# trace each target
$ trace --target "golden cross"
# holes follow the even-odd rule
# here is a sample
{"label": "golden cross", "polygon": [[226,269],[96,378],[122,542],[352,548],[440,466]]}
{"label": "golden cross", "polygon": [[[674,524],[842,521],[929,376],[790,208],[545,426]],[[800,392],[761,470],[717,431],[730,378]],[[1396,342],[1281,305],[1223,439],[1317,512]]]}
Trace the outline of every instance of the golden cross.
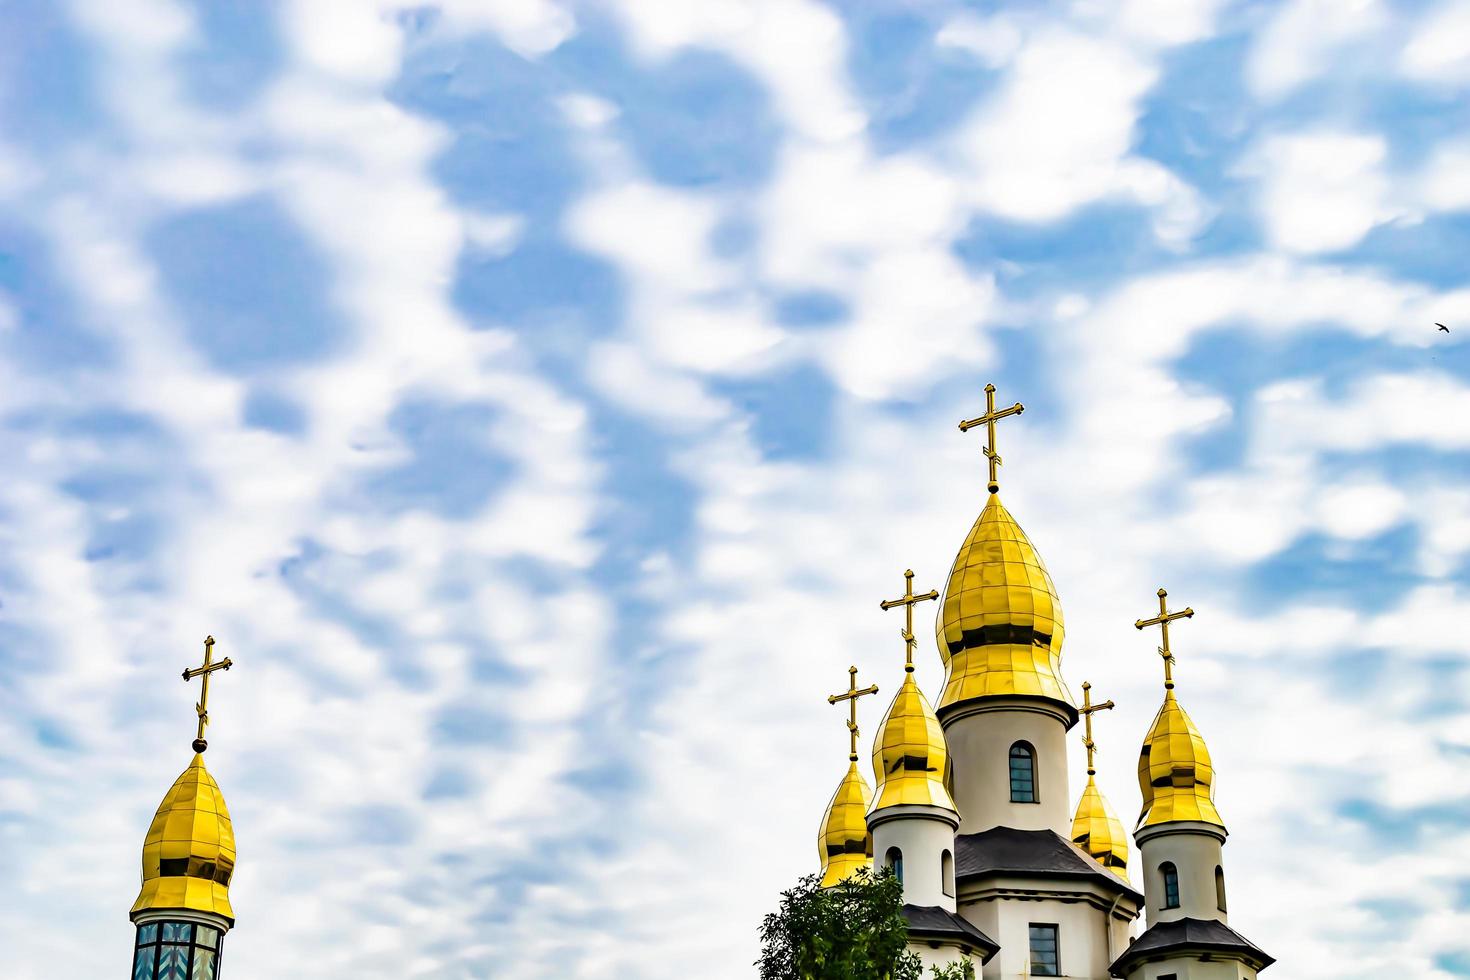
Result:
{"label": "golden cross", "polygon": [[1095,775],[1094,756],[1096,747],[1092,737],[1092,714],[1099,711],[1111,709],[1115,707],[1114,701],[1110,700],[1096,705],[1092,704],[1090,692],[1091,686],[1089,682],[1084,681],[1082,687],[1084,694],[1084,704],[1080,711],[1085,720],[1085,726],[1084,745],[1086,749],[1088,762],[1087,769],[1089,777]]}
{"label": "golden cross", "polygon": [[906,624],[901,634],[906,644],[906,672],[913,672],[913,654],[917,642],[913,630],[913,606],[918,602],[937,599],[939,595],[937,589],[921,595],[915,595],[912,590],[914,571],[905,569],[906,590],[904,595],[897,599],[880,601],[880,609],[887,610],[903,604],[906,614]]}
{"label": "golden cross", "polygon": [[850,718],[847,724],[850,734],[851,743],[850,750],[850,761],[858,761],[857,744],[859,732],[857,721],[857,700],[862,696],[878,694],[879,687],[875,684],[865,689],[859,690],[856,686],[856,680],[858,669],[852,665],[849,669],[850,679],[850,687],[846,693],[827,697],[830,704],[836,704],[842,701],[850,701]]}
{"label": "golden cross", "polygon": [[982,424],[987,427],[987,445],[983,451],[989,463],[989,490],[992,494],[998,491],[998,468],[1003,461],[996,451],[996,422],[1009,416],[1022,414],[1024,407],[1019,401],[1007,409],[995,411],[995,386],[988,383],[985,387],[987,409],[985,414],[973,419],[961,421],[958,428],[963,432]]}
{"label": "golden cross", "polygon": [[1192,618],[1194,611],[1188,607],[1181,611],[1172,613],[1168,612],[1166,604],[1167,591],[1161,587],[1157,593],[1159,601],[1159,616],[1146,620],[1140,619],[1135,622],[1136,629],[1142,630],[1149,626],[1160,625],[1162,632],[1162,645],[1157,652],[1164,658],[1165,668],[1165,690],[1172,690],[1174,686],[1172,675],[1172,666],[1174,658],[1169,646],[1169,623],[1180,618]]}
{"label": "golden cross", "polygon": [[202,677],[201,697],[196,706],[196,713],[198,717],[198,725],[196,738],[192,744],[195,751],[201,753],[207,749],[207,743],[204,737],[205,729],[208,722],[207,699],[210,674],[217,670],[229,670],[233,663],[228,657],[219,662],[212,661],[212,651],[215,641],[212,636],[207,636],[204,642],[205,649],[203,665],[197,668],[185,669],[182,676],[186,682],[198,677]]}

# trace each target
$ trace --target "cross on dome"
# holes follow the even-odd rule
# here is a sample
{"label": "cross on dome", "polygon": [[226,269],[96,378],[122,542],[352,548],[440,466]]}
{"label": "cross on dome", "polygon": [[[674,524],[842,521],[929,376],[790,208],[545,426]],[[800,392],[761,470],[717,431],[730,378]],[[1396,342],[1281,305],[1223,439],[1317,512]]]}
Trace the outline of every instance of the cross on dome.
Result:
{"label": "cross on dome", "polygon": [[850,761],[856,762],[858,758],[857,745],[859,730],[857,723],[857,702],[860,697],[868,695],[876,695],[880,689],[876,684],[864,689],[859,690],[856,685],[856,681],[858,670],[855,666],[850,666],[849,670],[850,680],[850,687],[846,693],[828,696],[828,704],[836,704],[843,701],[850,701],[850,717],[847,724],[850,734],[851,743],[850,752]]}
{"label": "cross on dome", "polygon": [[960,422],[959,427],[962,432],[983,424],[987,429],[987,446],[982,450],[989,463],[989,481],[988,488],[991,493],[998,493],[998,468],[1003,461],[996,451],[996,422],[1009,416],[1022,414],[1025,408],[1019,401],[1010,407],[999,411],[995,407],[995,385],[987,384],[984,389],[987,403],[986,413],[978,417]]}
{"label": "cross on dome", "polygon": [[918,602],[938,599],[939,594],[936,589],[920,595],[914,595],[912,587],[914,572],[908,568],[904,573],[906,583],[904,595],[896,599],[880,601],[880,608],[886,611],[900,605],[905,607],[905,626],[901,633],[906,645],[906,672],[914,672],[913,657],[916,641],[913,631],[913,606]]}
{"label": "cross on dome", "polygon": [[1192,618],[1194,611],[1190,606],[1179,612],[1168,612],[1166,603],[1167,591],[1161,587],[1157,593],[1159,604],[1159,615],[1146,620],[1142,619],[1135,621],[1135,627],[1141,631],[1150,626],[1159,625],[1162,632],[1162,643],[1158,652],[1164,660],[1165,668],[1165,690],[1172,690],[1174,686],[1172,674],[1172,666],[1175,659],[1169,647],[1169,622],[1183,618]]}
{"label": "cross on dome", "polygon": [[216,640],[211,636],[207,636],[204,642],[205,649],[203,664],[197,668],[186,668],[181,676],[187,682],[197,677],[201,677],[201,698],[196,704],[196,712],[198,719],[197,734],[192,746],[196,752],[201,753],[207,749],[207,743],[204,737],[205,729],[208,723],[207,700],[210,674],[218,670],[229,670],[233,663],[228,657],[216,663],[212,659],[212,650]]}
{"label": "cross on dome", "polygon": [[1114,708],[1115,704],[1111,699],[1107,701],[1097,704],[1092,703],[1090,694],[1091,686],[1090,682],[1084,681],[1082,685],[1083,695],[1083,705],[1079,710],[1084,719],[1085,725],[1084,743],[1087,753],[1087,769],[1089,777],[1095,775],[1094,757],[1096,748],[1092,735],[1092,715],[1097,712]]}

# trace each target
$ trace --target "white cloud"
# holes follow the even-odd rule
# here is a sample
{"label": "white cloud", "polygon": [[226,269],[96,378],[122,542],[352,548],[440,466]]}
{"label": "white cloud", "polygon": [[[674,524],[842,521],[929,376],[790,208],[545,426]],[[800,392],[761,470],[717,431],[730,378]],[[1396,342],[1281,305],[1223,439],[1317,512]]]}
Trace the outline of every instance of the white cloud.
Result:
{"label": "white cloud", "polygon": [[1280,99],[1304,83],[1328,72],[1354,43],[1373,38],[1386,26],[1386,12],[1379,0],[1293,0],[1277,9],[1275,15],[1259,34],[1251,51],[1246,74],[1254,92],[1265,99]]}
{"label": "white cloud", "polygon": [[1402,213],[1391,204],[1391,184],[1384,170],[1387,147],[1382,137],[1349,133],[1317,132],[1269,138],[1255,150],[1245,169],[1259,175],[1262,184],[1260,212],[1272,242],[1281,249],[1301,253],[1341,250],[1355,245],[1374,227]]}
{"label": "white cloud", "polygon": [[508,47],[526,57],[538,57],[556,49],[576,31],[576,20],[572,13],[555,0],[498,0],[494,3],[486,3],[481,0],[439,0],[439,7],[450,30],[461,32],[488,30],[502,38]]}
{"label": "white cloud", "polygon": [[1415,183],[1419,189],[1425,205],[1433,209],[1447,211],[1462,211],[1470,209],[1470,142],[1456,141],[1440,145],[1431,156]]}
{"label": "white cloud", "polygon": [[1401,67],[1405,74],[1423,83],[1439,87],[1470,84],[1470,4],[1460,0],[1454,0],[1441,5],[1424,18],[1402,50]]}

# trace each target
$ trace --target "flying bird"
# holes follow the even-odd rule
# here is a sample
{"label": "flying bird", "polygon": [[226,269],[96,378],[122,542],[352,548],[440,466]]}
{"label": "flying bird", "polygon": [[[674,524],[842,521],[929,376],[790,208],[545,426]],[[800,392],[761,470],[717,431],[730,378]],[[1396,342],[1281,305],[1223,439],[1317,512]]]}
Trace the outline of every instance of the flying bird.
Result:
{"label": "flying bird", "polygon": [[1443,324],[1436,322],[1435,326],[1436,325],[1440,331],[1446,332],[1450,332],[1449,328]]}

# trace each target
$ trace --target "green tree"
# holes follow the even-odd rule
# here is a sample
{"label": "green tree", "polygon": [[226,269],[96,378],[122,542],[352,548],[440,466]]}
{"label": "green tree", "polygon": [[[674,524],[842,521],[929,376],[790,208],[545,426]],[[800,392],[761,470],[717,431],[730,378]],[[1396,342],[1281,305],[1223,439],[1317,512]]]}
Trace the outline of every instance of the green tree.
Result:
{"label": "green tree", "polygon": [[907,950],[907,926],[902,916],[902,887],[890,869],[877,873],[862,868],[840,884],[825,890],[819,887],[819,876],[805,876],[795,887],[782,893],[779,911],[768,914],[761,925],[762,954],[758,962],[761,980],[921,980],[921,965],[917,956]]}
{"label": "green tree", "polygon": [[973,964],[968,958],[942,966],[934,966],[932,970],[933,980],[975,980],[975,972]]}

